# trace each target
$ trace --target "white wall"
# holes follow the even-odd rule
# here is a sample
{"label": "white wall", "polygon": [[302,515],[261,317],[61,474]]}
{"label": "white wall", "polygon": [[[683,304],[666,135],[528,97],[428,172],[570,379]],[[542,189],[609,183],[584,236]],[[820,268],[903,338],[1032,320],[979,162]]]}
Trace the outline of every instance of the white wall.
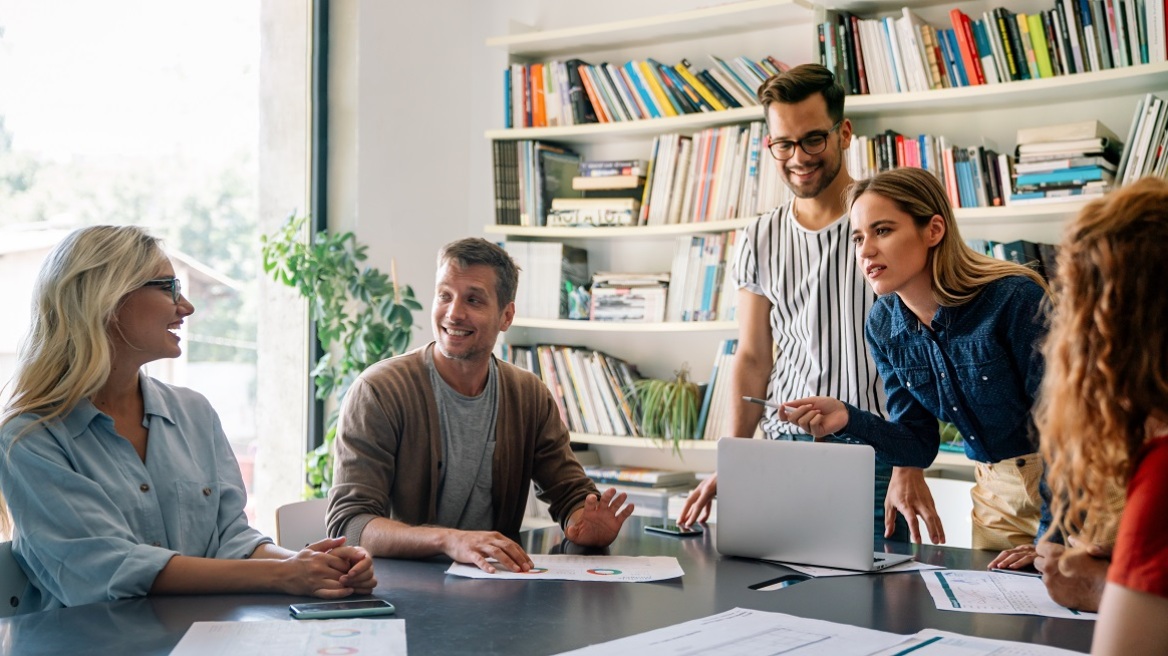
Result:
{"label": "white wall", "polygon": [[[473,134],[471,116],[483,111],[476,92],[476,58],[481,55],[481,42],[472,40],[472,24],[481,7],[470,0],[452,0],[430,3],[395,3],[367,0],[353,0],[334,7],[330,109],[334,112],[330,128],[338,142],[331,144],[330,157],[335,168],[330,179],[330,224],[334,230],[353,230],[369,248],[369,264],[389,273],[391,259],[396,259],[399,282],[413,286],[424,306],[429,307],[433,284],[435,254],[440,246],[453,239],[481,233],[482,218],[472,218],[469,189],[472,168],[491,172],[485,163],[470,161],[483,136]],[[417,315],[420,326],[414,345],[430,340],[428,314]],[[486,216],[490,205],[483,204],[477,216]]]}

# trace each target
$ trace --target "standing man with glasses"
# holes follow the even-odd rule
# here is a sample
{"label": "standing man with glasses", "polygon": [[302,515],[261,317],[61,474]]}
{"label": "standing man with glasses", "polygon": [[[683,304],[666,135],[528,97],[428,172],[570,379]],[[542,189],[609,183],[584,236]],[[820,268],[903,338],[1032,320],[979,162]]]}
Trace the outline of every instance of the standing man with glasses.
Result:
{"label": "standing man with glasses", "polygon": [[[775,410],[742,401],[743,395],[777,402],[812,395],[832,395],[884,418],[886,396],[876,368],[866,348],[863,326],[876,297],[855,264],[843,195],[853,181],[842,163],[852,135],[852,124],[843,116],[845,92],[827,68],[809,63],[770,77],[757,92],[769,126],[766,144],[784,181],[796,198],[754,221],[745,231],[735,267],[739,290],[737,310],[739,341],[733,371],[730,419],[722,435],[751,437],[760,423],[767,439],[812,440],[795,425],[780,421]],[[933,542],[945,542],[942,527],[920,469],[890,467],[877,459],[874,528],[876,537],[920,541],[917,519],[923,519]],[[707,519],[718,484],[714,474],[691,492],[678,520],[684,526]],[[836,441],[852,442],[842,433]],[[909,521],[898,520],[896,510]]]}

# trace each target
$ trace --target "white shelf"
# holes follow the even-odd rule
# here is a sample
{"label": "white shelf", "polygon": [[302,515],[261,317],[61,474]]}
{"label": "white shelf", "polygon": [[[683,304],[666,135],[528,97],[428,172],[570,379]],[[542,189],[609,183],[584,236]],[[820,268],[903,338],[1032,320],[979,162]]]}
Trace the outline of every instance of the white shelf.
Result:
{"label": "white shelf", "polygon": [[782,26],[810,22],[813,14],[811,4],[806,0],[747,0],[743,2],[724,4],[682,12],[551,30],[534,30],[524,33],[488,38],[485,45],[504,49],[512,55],[533,58],[539,58],[570,53],[592,52],[616,46],[645,45],[753,31]]}
{"label": "white shelf", "polygon": [[1090,201],[1072,201],[1012,206],[965,208],[955,208],[954,213],[960,225],[992,225],[1024,223],[1032,224],[1049,222],[1060,223],[1080,210]]}
{"label": "white shelf", "polygon": [[[846,102],[845,116],[856,119],[894,113],[902,115],[943,112],[965,112],[997,108],[1023,107],[1091,98],[1102,98],[1146,92],[1150,90],[1168,88],[1168,62],[1049,78],[909,93],[849,96]],[[674,132],[695,132],[708,128],[763,119],[760,107],[751,107],[663,118],[609,123],[597,123],[559,127],[504,129],[486,131],[485,137],[492,140],[540,139],[580,143],[602,143]]]}
{"label": "white shelf", "polygon": [[623,239],[667,236],[730,231],[746,227],[758,217],[747,217],[728,220],[678,224],[657,226],[615,227],[540,227],[505,225],[488,225],[484,227],[484,233],[516,237],[538,238]]}
{"label": "white shelf", "polygon": [[737,323],[732,321],[666,322],[636,323],[632,322],[615,322],[559,319],[555,320],[515,317],[511,327],[571,331],[619,333],[654,333],[673,332],[677,333],[737,331]]}
{"label": "white shelf", "polygon": [[[656,448],[663,451],[668,451],[673,449],[672,443],[662,438],[630,437],[582,433],[570,433],[570,438],[572,442],[596,445],[642,448]],[[677,444],[681,450],[716,450],[717,440],[682,440]]]}

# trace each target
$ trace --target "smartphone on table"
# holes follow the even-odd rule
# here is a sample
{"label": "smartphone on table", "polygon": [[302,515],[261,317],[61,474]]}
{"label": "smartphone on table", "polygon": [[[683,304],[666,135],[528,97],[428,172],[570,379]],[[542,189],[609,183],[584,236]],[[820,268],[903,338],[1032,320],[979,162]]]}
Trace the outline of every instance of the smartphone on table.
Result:
{"label": "smartphone on table", "polygon": [[313,603],[293,604],[289,606],[290,614],[296,619],[324,619],[361,617],[393,614],[396,610],[393,604],[380,599],[358,600]]}
{"label": "smartphone on table", "polygon": [[689,527],[682,527],[675,522],[666,522],[659,524],[649,524],[644,527],[647,532],[652,532],[681,537],[702,535],[703,529],[698,525],[693,525]]}

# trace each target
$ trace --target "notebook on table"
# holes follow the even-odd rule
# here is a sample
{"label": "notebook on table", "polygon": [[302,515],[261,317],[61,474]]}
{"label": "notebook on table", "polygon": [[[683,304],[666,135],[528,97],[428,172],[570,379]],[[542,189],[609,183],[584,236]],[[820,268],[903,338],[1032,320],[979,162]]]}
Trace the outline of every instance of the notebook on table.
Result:
{"label": "notebook on table", "polygon": [[731,438],[722,438],[717,444],[718,508],[716,547],[721,554],[782,562],[863,571],[877,571],[912,559],[911,555],[878,553],[874,551],[873,519],[875,450],[864,445]]}

